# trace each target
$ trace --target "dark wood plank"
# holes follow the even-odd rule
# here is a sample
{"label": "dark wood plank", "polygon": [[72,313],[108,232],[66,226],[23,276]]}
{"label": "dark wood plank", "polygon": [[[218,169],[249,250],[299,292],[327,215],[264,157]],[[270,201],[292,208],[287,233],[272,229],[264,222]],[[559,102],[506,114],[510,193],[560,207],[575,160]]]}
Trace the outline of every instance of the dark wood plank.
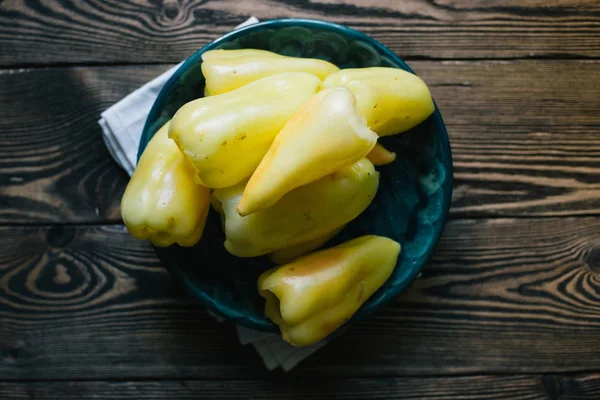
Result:
{"label": "dark wood plank", "polygon": [[599,214],[600,210],[600,132],[599,124],[600,106],[600,90],[600,64],[596,62],[525,61],[511,62],[447,62],[411,62],[415,70],[428,83],[446,122],[452,146],[455,170],[455,188],[452,211],[452,216],[502,216]]}
{"label": "dark wood plank", "polygon": [[197,375],[227,377],[254,370],[263,371],[262,363],[251,348],[240,346],[232,326],[223,326],[214,321],[201,306],[186,296],[172,281],[146,242],[132,240],[122,225],[102,227],[0,228],[0,378],[59,378],[70,377],[169,376],[184,377]]}
{"label": "dark wood plank", "polygon": [[595,0],[565,0],[557,2],[501,0],[492,3],[479,0],[457,1],[435,1],[417,0],[409,2],[391,0],[379,1],[363,0],[343,1],[325,0],[281,1],[257,0],[250,2],[228,1],[150,2],[140,0],[112,1],[53,0],[7,1],[0,3],[0,66],[63,63],[119,63],[178,62],[211,40],[232,29],[253,14],[262,20],[290,17],[323,19],[348,25],[371,35],[405,58],[506,58],[529,57],[600,57],[600,8]]}
{"label": "dark wood plank", "polygon": [[519,60],[517,61],[446,61],[438,62],[414,61],[410,63],[417,74],[423,78],[430,87],[447,123],[453,125],[478,125],[484,127],[503,125],[536,127],[573,126],[598,126],[598,115],[600,105],[597,94],[600,89],[600,61]]}
{"label": "dark wood plank", "polygon": [[43,221],[52,222],[88,222],[120,220],[119,203],[128,177],[111,158],[104,145],[98,123],[100,113],[130,92],[168,67],[155,67],[123,68],[116,67],[104,69],[60,69],[9,71],[0,74],[0,128],[2,132],[0,142],[0,220],[15,222]]}
{"label": "dark wood plank", "polygon": [[[393,304],[364,323],[360,323],[299,366],[295,373],[306,377],[327,376],[430,375],[508,373],[550,373],[600,370],[600,218],[501,219],[451,220],[436,253],[418,281]],[[146,243],[132,240],[120,225],[91,227],[0,227],[0,379],[87,379],[186,378],[255,378],[267,375],[253,349],[239,346],[232,326],[217,323],[173,284]]]}
{"label": "dark wood plank", "polygon": [[[600,62],[568,61],[456,62],[415,61],[411,64],[429,84],[447,123],[455,159],[455,196],[452,216],[550,216],[600,213],[600,95]],[[110,158],[103,144],[97,120],[103,110],[169,66],[147,66],[11,70],[0,73],[0,174],[0,223],[65,222],[119,222],[119,200],[128,178]]]}
{"label": "dark wood plank", "polygon": [[313,379],[310,385],[291,374],[268,380],[180,381],[70,382],[30,382],[0,383],[0,397],[9,400],[48,400],[135,399],[176,399],[181,400],[205,398],[216,399],[320,399],[324,398],[363,399],[457,400],[461,399],[478,400],[495,400],[499,399],[522,400],[595,400],[600,396],[600,375],[565,376],[561,375],[530,376],[525,375],[452,377],[444,378],[368,378],[329,380],[325,379]]}
{"label": "dark wood plank", "polygon": [[454,161],[454,187],[451,217],[510,216],[559,216],[600,214],[600,126],[567,126],[553,125],[529,126],[483,125],[448,125]]}

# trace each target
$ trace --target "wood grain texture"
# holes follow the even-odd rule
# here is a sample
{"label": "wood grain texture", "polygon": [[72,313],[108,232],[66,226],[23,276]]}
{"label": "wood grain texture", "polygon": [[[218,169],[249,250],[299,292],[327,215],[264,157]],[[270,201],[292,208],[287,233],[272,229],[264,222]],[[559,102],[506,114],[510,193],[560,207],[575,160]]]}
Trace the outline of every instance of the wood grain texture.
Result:
{"label": "wood grain texture", "polygon": [[[449,62],[416,61],[411,64],[430,86],[447,124],[455,161],[455,193],[452,216],[550,216],[600,213],[600,93],[600,62],[567,61]],[[119,203],[127,178],[105,151],[97,121],[103,110],[168,67],[168,65],[151,66],[64,68],[11,70],[0,73],[0,162],[0,223],[46,223],[119,222]]]}
{"label": "wood grain texture", "polygon": [[132,0],[123,1],[79,0],[24,1],[5,0],[0,5],[0,66],[64,63],[119,63],[178,62],[211,40],[230,30],[253,14],[262,20],[289,17],[323,19],[348,25],[369,34],[404,58],[506,58],[529,57],[600,57],[600,11],[595,0],[527,1],[505,0],[489,2],[479,0],[403,1],[343,0],[290,0],[280,1],[258,0],[243,2],[235,0],[217,1],[186,0],[182,1],[168,0],[154,1]]}
{"label": "wood grain texture", "polygon": [[463,62],[447,61],[442,63],[412,62],[415,70],[428,84],[447,124],[453,154],[455,171],[455,189],[452,210],[452,216],[489,216],[597,214],[600,210],[600,128],[598,116],[600,112],[600,66],[599,62],[522,61],[500,62]]}
{"label": "wood grain texture", "polygon": [[[600,218],[572,218],[451,220],[435,254],[423,274],[397,302],[356,326],[293,370],[299,376],[433,376],[462,374],[583,372],[600,369]],[[36,227],[0,228],[0,379],[78,379],[197,378],[254,379],[268,376],[252,348],[239,346],[232,325],[217,323],[173,284],[146,243],[133,240],[120,225],[99,227]]]}
{"label": "wood grain texture", "polygon": [[570,377],[566,376],[560,376],[546,377],[545,379],[544,386],[550,390],[546,390],[552,400],[552,391],[551,387],[558,388],[558,391],[553,392],[558,394],[563,397],[557,397],[564,399],[575,399],[579,400],[592,399],[596,399],[600,398],[600,374],[594,374],[592,375],[586,375]]}
{"label": "wood grain texture", "polygon": [[0,221],[21,222],[35,221],[58,222],[83,222],[116,221],[120,219],[119,204],[128,177],[111,158],[104,144],[98,122],[101,112],[129,93],[168,68],[164,67],[139,67],[135,72],[128,68],[17,70],[0,73],[0,155]]}
{"label": "wood grain texture", "polygon": [[597,400],[600,395],[600,375],[581,375],[577,376],[559,375],[530,376],[526,375],[453,377],[447,378],[367,378],[330,380],[317,378],[309,384],[288,374],[270,380],[180,381],[70,382],[0,383],[0,397],[5,400],[50,400],[135,399],[161,400],[170,399],[187,400],[205,398],[216,399],[321,399],[325,397],[334,399],[437,400],[496,400],[501,399],[524,400]]}

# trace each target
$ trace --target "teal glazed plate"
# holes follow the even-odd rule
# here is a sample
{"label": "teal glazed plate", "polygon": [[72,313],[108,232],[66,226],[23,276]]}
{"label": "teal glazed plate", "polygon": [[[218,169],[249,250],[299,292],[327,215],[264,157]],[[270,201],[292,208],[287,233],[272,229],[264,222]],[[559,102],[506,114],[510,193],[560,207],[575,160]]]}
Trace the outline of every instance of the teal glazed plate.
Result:
{"label": "teal glazed plate", "polygon": [[[381,138],[380,143],[398,155],[395,162],[379,168],[381,178],[378,192],[371,206],[324,247],[329,247],[362,235],[373,234],[389,237],[401,243],[402,251],[392,276],[358,311],[346,325],[365,318],[393,299],[415,280],[432,253],[441,235],[449,209],[451,199],[453,170],[448,136],[437,106],[433,115],[411,131],[399,135]],[[332,62],[341,68],[351,68],[380,66],[398,68],[414,73],[406,63],[380,43],[364,34],[344,26],[322,21],[299,19],[282,19],[259,23],[236,30],[200,49],[184,62],[162,89],[150,112],[143,131],[138,154],[138,159],[155,132],[176,113],[181,106],[192,100],[203,96],[204,80],[201,69],[201,55],[208,50],[250,48],[267,50],[288,56],[319,58]],[[277,331],[277,327],[264,315],[264,302],[257,292],[257,279],[261,272],[273,266],[267,257],[241,259],[231,255],[223,248],[224,236],[217,213],[211,209],[202,239],[195,247],[185,248],[176,245],[165,248],[155,248],[157,255],[173,276],[212,311],[234,322],[262,331]]]}

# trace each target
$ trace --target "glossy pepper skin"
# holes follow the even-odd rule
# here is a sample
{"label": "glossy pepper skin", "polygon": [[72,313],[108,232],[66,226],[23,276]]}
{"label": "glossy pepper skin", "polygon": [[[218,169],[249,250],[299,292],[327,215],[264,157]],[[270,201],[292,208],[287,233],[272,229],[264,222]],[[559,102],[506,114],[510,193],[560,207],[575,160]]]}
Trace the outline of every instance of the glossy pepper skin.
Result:
{"label": "glossy pepper skin", "polygon": [[154,245],[162,247],[177,243],[183,246],[192,246],[198,242],[202,234],[209,208],[210,190],[196,183],[194,170],[173,141],[168,138],[168,122],[152,138],[140,159],[133,175],[127,186],[121,202],[121,214],[129,232],[137,239],[149,239]]}
{"label": "glossy pepper skin", "polygon": [[340,70],[336,66],[326,61],[315,59],[289,57],[263,50],[244,49],[240,50],[212,50],[203,54],[202,72],[206,80],[206,91],[212,95],[216,95],[229,92],[250,83],[265,77],[284,72],[304,72],[313,74],[322,80],[332,73]]}
{"label": "glossy pepper skin", "polygon": [[232,92],[198,99],[188,103],[179,109],[173,118],[169,131],[169,137],[175,141],[181,150],[188,158],[196,171],[197,182],[209,188],[220,188],[232,186],[250,176],[258,165],[276,136],[286,123],[318,89],[320,79],[308,73],[283,73],[258,80]]}
{"label": "glossy pepper skin", "polygon": [[356,98],[348,89],[341,87],[324,90],[316,94],[297,112],[276,137],[266,154],[250,178],[238,207],[240,215],[248,215],[272,206],[287,193],[294,189],[315,181],[366,156],[376,144],[378,136],[365,125],[364,120],[359,114],[356,108]]}
{"label": "glossy pepper skin", "polygon": [[271,207],[245,217],[240,216],[235,210],[244,189],[243,184],[229,188],[214,190],[215,198],[220,202],[224,213],[226,238],[225,247],[231,254],[241,257],[251,257],[258,256],[319,238],[354,219],[371,203],[376,193],[379,181],[379,175],[370,161],[365,158],[350,166],[342,169],[319,180],[300,187],[286,194],[281,200]]}
{"label": "glossy pepper skin", "polygon": [[380,166],[389,164],[396,160],[396,154],[388,150],[383,146],[378,143],[376,145],[366,157],[376,166]]}
{"label": "glossy pepper skin", "polygon": [[265,314],[279,326],[284,340],[296,346],[306,346],[320,341],[350,319],[363,303],[384,284],[394,270],[400,250],[400,244],[386,237],[368,235],[360,237],[335,247],[310,254],[283,266],[277,267],[263,273],[258,280],[259,293],[266,299]]}
{"label": "glossy pepper skin", "polygon": [[290,262],[321,247],[340,232],[345,225],[316,239],[271,252],[268,256],[271,261],[277,264],[285,264]]}
{"label": "glossy pepper skin", "polygon": [[434,112],[434,104],[427,86],[420,78],[415,75],[400,69],[380,67],[349,69],[341,70],[327,77],[323,83],[323,88],[342,86],[347,87],[356,95],[358,108],[361,114],[366,118],[368,126],[380,136],[386,136],[404,132],[412,128],[422,122]]}

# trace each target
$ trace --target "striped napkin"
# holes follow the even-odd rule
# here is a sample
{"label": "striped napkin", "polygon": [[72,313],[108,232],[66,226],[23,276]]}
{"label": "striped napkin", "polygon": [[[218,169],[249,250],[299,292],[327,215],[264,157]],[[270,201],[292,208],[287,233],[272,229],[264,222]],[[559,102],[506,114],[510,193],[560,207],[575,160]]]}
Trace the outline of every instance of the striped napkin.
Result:
{"label": "striped napkin", "polygon": [[[99,121],[98,121],[102,129],[104,142],[114,160],[131,176],[135,170],[138,147],[143,127],[152,106],[158,94],[166,82],[182,63],[180,63],[133,92],[103,112]],[[325,340],[308,347],[294,347],[287,343],[277,334],[256,331],[242,326],[236,326],[237,334],[241,345],[251,344],[259,354],[268,370],[273,370],[280,367],[287,372],[304,359],[326,344]],[[252,17],[237,27],[238,28],[256,23],[258,19]],[[220,322],[225,321],[218,316],[213,315]]]}

